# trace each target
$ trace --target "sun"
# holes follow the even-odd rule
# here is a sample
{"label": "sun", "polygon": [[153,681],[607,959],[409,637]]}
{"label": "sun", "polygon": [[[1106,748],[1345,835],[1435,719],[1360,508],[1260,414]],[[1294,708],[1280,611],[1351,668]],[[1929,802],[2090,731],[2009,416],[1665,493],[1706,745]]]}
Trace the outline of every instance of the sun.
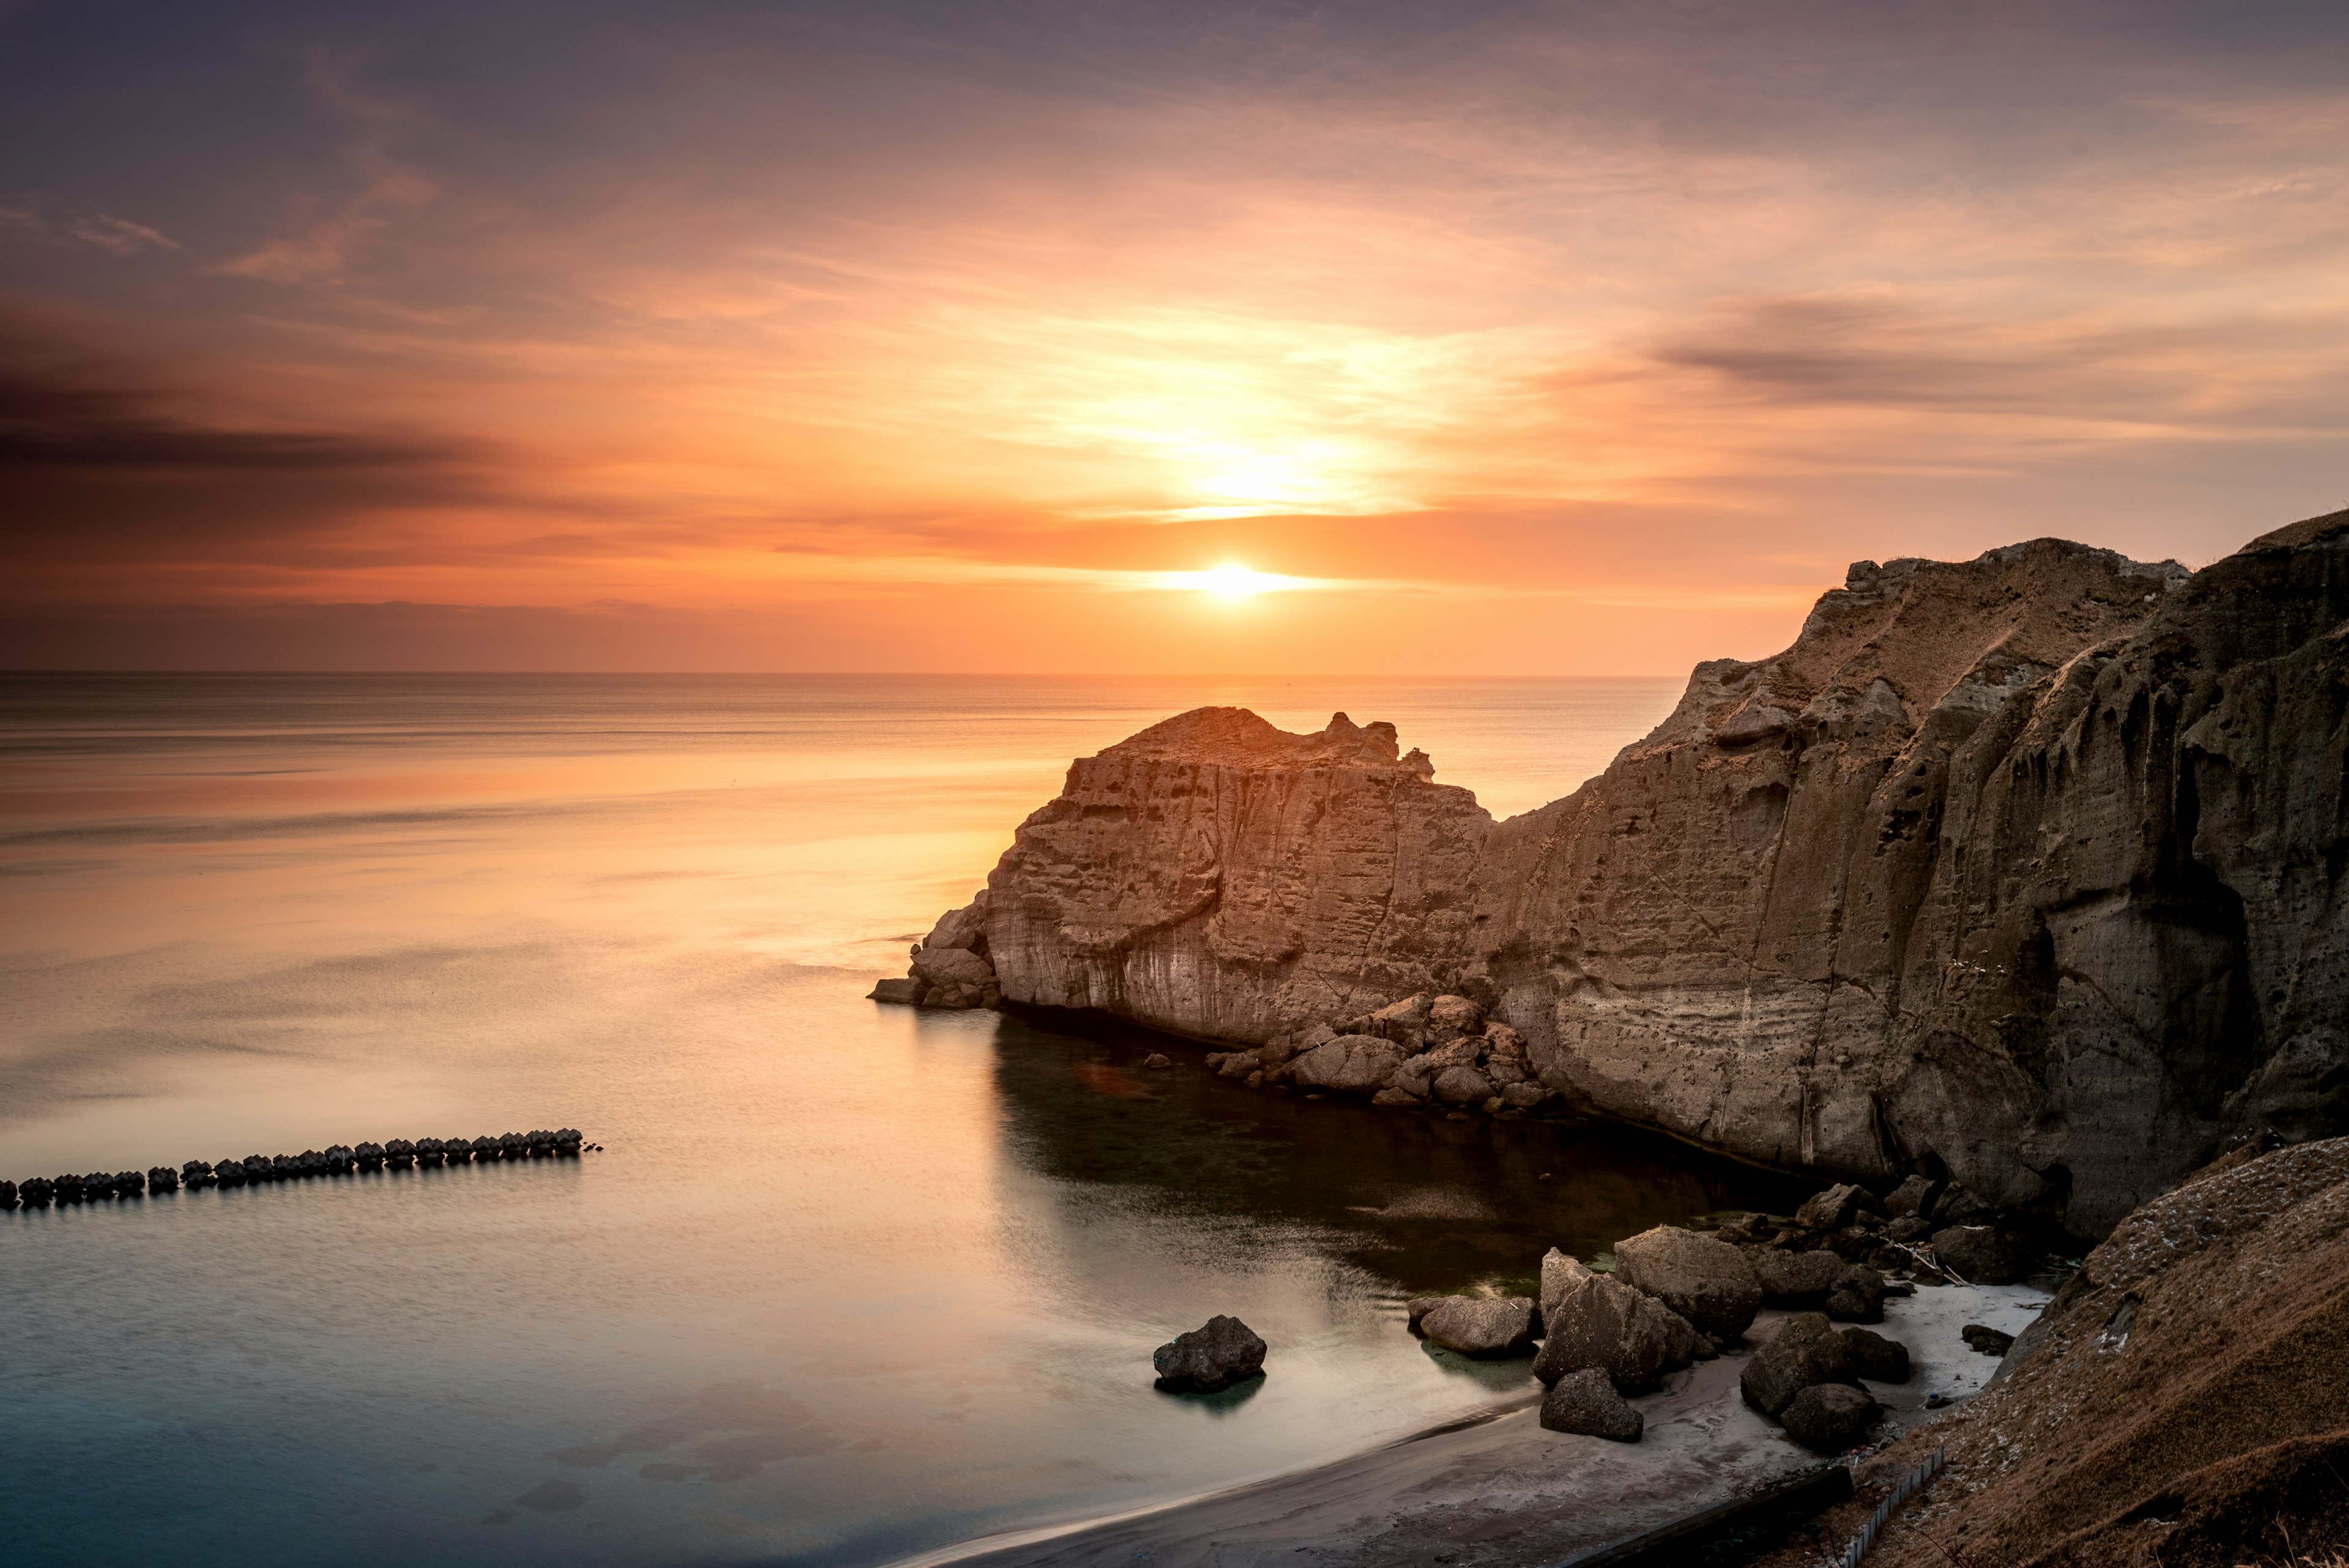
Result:
{"label": "sun", "polygon": [[1226,562],[1196,574],[1197,586],[1204,591],[1226,601],[1242,599],[1279,585],[1282,580],[1272,574],[1258,573],[1240,563]]}

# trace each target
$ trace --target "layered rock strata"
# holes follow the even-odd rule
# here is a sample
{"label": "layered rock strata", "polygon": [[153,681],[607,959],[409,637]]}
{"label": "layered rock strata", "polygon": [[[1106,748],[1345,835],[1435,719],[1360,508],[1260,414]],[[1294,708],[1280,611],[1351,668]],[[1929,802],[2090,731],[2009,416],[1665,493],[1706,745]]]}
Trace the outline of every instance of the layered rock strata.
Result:
{"label": "layered rock strata", "polygon": [[[1186,713],[1071,767],[1062,793],[1022,825],[979,902],[947,917],[919,954],[912,987],[928,994],[1106,1011],[1171,1031],[1256,1047],[1243,1074],[1321,1091],[1511,1113],[1545,1102],[1641,1123],[1748,1157],[1890,1186],[1908,1175],[1963,1182],[1993,1208],[2033,1207],[2092,1236],[2241,1134],[2273,1125],[2297,1139],[2349,1127],[2349,939],[2337,908],[2349,843],[2340,802],[2349,727],[2349,512],[2286,528],[2196,573],[2046,539],[1958,562],[1858,562],[1775,658],[1700,665],[1673,715],[1570,797],[1498,823],[1381,723],[1291,736],[1237,708]],[[1442,1037],[1432,1012],[1451,997],[1506,1033]],[[1377,1026],[1399,997],[1426,1019]]]}

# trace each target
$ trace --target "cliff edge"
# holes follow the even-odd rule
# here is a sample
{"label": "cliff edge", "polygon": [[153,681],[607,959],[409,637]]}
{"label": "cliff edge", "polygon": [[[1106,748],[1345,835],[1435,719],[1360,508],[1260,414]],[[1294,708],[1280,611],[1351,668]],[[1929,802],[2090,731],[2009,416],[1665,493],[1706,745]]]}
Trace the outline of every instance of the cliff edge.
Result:
{"label": "cliff edge", "polygon": [[1381,723],[1291,736],[1237,708],[1185,713],[1072,766],[1061,794],[1024,822],[978,902],[944,918],[889,999],[968,1005],[989,999],[1111,1012],[1172,1031],[1247,1046],[1223,1070],[1421,1103],[1432,1072],[1527,1063],[1537,1088],[1481,1102],[1506,1116],[1541,1103],[1640,1122],[1749,1158],[1856,1179],[1953,1178],[2001,1208],[2031,1209],[2095,1236],[2236,1138],[2271,1128],[2297,1139],[2349,1130],[2349,938],[2337,908],[2349,843],[2340,801],[2349,740],[2349,511],[2282,529],[2197,573],[2048,539],[1961,562],[1858,562],[1776,657],[1700,665],[1672,715],[1566,799],[1499,823]]}

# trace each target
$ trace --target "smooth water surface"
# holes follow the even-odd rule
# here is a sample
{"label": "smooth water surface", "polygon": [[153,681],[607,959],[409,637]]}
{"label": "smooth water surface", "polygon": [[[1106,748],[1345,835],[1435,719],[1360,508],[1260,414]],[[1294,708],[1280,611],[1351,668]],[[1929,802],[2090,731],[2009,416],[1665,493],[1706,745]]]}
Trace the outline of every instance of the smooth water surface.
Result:
{"label": "smooth water surface", "polygon": [[[1620,1131],[1443,1120],[1253,1094],[1196,1070],[1143,1071],[1151,1043],[1112,1031],[1052,1035],[991,1014],[924,1015],[862,1000],[940,910],[963,902],[1069,761],[1187,706],[1240,702],[1292,728],[1385,717],[1503,813],[1562,795],[1670,709],[1676,682],[1362,683],[834,677],[14,677],[0,698],[0,1176],[26,1176],[571,1124],[605,1146],[579,1161],[412,1171],[0,1215],[0,1448],[16,1460],[0,1518],[0,1563],[874,1563],[988,1532],[1124,1508],[1320,1460],[1525,1393],[1525,1363],[1477,1367],[1422,1347],[1401,1326],[1407,1295],[1526,1277],[1550,1243],[1590,1253],[1654,1222],[1784,1196],[1766,1178]],[[1149,1349],[1218,1310],[1240,1315],[1275,1346],[1265,1381],[1212,1400],[1154,1394]]]}

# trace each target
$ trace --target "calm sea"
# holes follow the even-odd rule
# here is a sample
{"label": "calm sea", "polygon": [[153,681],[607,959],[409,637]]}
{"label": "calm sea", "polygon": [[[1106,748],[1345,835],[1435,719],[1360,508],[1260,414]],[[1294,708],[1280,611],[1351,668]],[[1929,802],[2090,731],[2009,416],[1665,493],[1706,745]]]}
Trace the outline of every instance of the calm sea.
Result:
{"label": "calm sea", "polygon": [[[1670,709],[1674,681],[1445,683],[909,677],[0,677],[0,1174],[9,1178],[572,1124],[605,1148],[579,1161],[412,1171],[0,1216],[0,1563],[876,1563],[991,1532],[1122,1509],[1314,1462],[1523,1395],[1525,1365],[1475,1366],[1422,1347],[1401,1326],[1407,1295],[1529,1275],[1547,1244],[1592,1253],[1647,1223],[1779,1195],[1754,1175],[1621,1131],[1448,1122],[1257,1096],[1199,1074],[1138,1071],[1148,1041],[1044,1032],[988,1013],[925,1016],[861,999],[940,911],[964,901],[1070,760],[1189,706],[1241,703],[1291,728],[1384,717],[1502,814],[1564,794]],[[1150,1389],[1150,1348],[1219,1310],[1240,1315],[1272,1344],[1269,1377],[1234,1398],[1178,1399]]]}

